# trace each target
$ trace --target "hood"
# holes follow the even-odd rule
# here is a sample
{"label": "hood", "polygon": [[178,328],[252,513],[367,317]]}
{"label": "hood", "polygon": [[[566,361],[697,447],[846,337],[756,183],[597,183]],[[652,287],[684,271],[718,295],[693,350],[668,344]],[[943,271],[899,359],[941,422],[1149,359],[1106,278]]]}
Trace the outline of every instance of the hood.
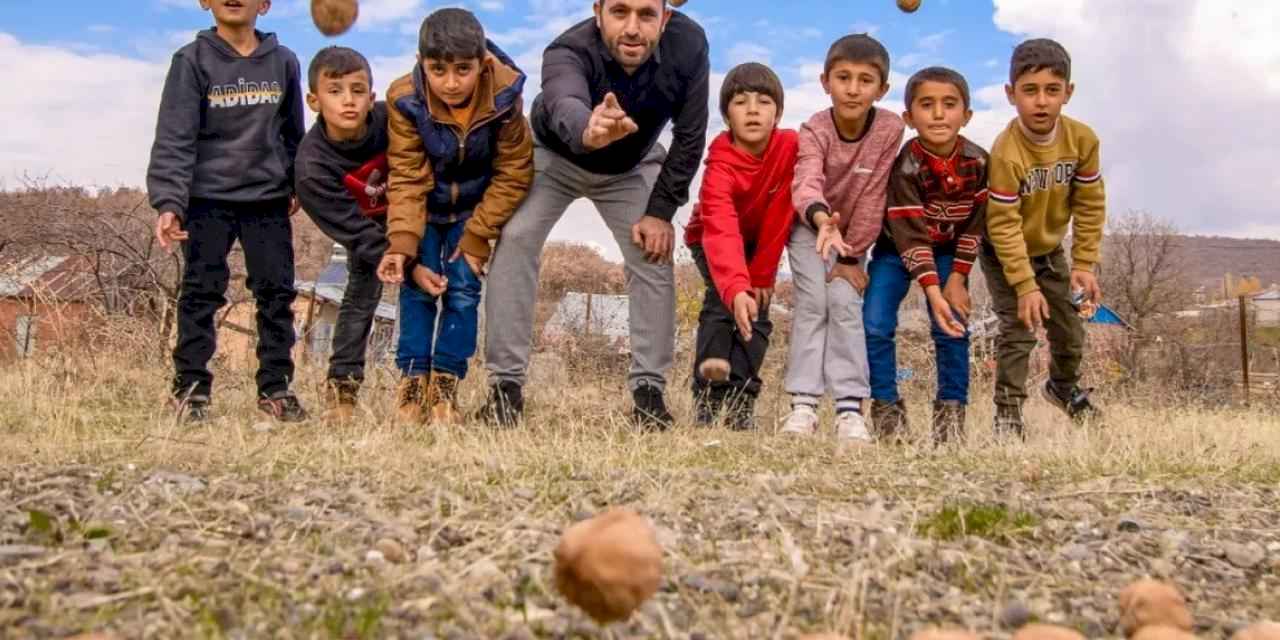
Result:
{"label": "hood", "polygon": [[720,133],[713,141],[710,147],[710,151],[707,155],[708,159],[715,157],[717,161],[726,163],[736,172],[754,172],[769,162],[771,158],[781,151],[784,143],[783,129],[775,127],[762,157],[758,158],[751,154],[733,145],[731,132],[727,130]]}
{"label": "hood", "polygon": [[[211,28],[197,33],[197,41],[207,44],[225,56],[231,58],[242,58],[241,54],[229,43],[216,33],[216,28]],[[278,48],[278,41],[275,33],[266,33],[255,30],[255,33],[259,40],[259,45],[248,58],[259,58],[270,54]]]}

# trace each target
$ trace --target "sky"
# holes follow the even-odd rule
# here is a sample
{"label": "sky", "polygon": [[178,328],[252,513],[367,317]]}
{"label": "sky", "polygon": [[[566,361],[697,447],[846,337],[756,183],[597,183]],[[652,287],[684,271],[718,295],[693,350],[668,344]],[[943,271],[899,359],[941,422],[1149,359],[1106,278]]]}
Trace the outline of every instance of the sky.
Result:
{"label": "sky", "polygon": [[[963,134],[986,148],[1014,115],[1004,96],[1009,54],[1017,43],[1029,37],[1053,37],[1073,55],[1076,94],[1063,112],[1092,126],[1100,137],[1110,212],[1143,209],[1170,220],[1187,233],[1280,239],[1280,172],[1270,165],[1280,154],[1280,16],[1280,2],[1230,0],[925,0],[917,13],[902,13],[892,0],[794,0],[784,3],[761,0],[690,0],[683,8],[707,30],[712,52],[712,100],[725,73],[736,64],[752,60],[772,65],[787,86],[784,126],[794,127],[830,104],[817,81],[827,46],[842,34],[868,32],[884,42],[892,56],[891,90],[880,106],[901,112],[903,85],[914,70],[938,63],[963,72],[973,89],[975,116]],[[18,188],[32,178],[55,184],[114,187],[143,185],[162,84],[172,53],[213,21],[195,0],[133,0],[124,4],[85,0],[46,2],[0,2],[0,74],[12,79],[0,97],[0,188]],[[528,74],[526,106],[538,89],[542,49],[559,33],[590,14],[589,0],[470,0],[442,4],[427,0],[362,0],[360,20],[351,31],[335,38],[324,37],[311,25],[307,0],[276,0],[258,28],[275,33],[306,65],[314,51],[333,43],[353,47],[370,58],[379,92],[412,67],[419,24],[432,9],[459,5],[475,11],[489,34]],[[613,260],[621,256],[591,204],[581,201],[572,206],[551,237],[594,244]],[[713,106],[708,139],[725,126]],[[690,205],[677,214],[677,225],[687,219]]]}

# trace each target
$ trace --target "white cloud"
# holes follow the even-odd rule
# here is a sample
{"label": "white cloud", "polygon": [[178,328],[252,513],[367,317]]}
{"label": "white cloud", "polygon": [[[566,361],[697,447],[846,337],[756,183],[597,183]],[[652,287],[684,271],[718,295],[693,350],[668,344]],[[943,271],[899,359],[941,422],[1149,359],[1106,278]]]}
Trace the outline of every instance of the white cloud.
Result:
{"label": "white cloud", "polygon": [[1280,191],[1280,175],[1270,168],[1280,148],[1275,114],[1280,112],[1280,9],[1280,3],[1243,0],[1210,0],[1119,2],[1112,0],[1059,0],[1051,12],[1033,0],[996,0],[995,23],[999,28],[1018,35],[1057,38],[1072,54],[1076,93],[1064,112],[1091,125],[1100,136],[1110,211],[1142,208],[1175,221],[1188,232],[1234,234],[1275,228],[1276,208],[1274,194]]}
{"label": "white cloud", "polygon": [[503,0],[481,0],[479,3],[479,7],[484,10],[490,12],[500,12],[505,10],[505,4]]}
{"label": "white cloud", "polygon": [[855,21],[850,27],[850,33],[865,33],[874,37],[880,30],[882,26],[864,21]]}
{"label": "white cloud", "polygon": [[359,14],[356,28],[363,30],[378,29],[408,19],[415,18],[419,20],[425,16],[427,12],[424,0],[361,0],[359,7]]}
{"label": "white cloud", "polygon": [[0,179],[11,186],[23,175],[48,176],[53,182],[108,186],[143,184],[167,62],[146,61],[112,54],[78,53],[70,49],[26,44],[9,34],[0,33],[0,76],[26,78],[22,91],[0,92],[0,120],[16,125],[0,128]]}

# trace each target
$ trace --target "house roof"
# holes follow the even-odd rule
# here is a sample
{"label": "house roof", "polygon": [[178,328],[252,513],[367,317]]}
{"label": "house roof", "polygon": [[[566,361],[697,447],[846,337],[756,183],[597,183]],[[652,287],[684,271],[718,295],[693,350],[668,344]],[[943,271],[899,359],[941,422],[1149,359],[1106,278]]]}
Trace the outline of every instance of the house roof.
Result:
{"label": "house roof", "polygon": [[26,298],[47,297],[64,301],[83,300],[92,296],[95,291],[86,258],[73,256],[34,256],[0,265],[0,298]]}
{"label": "house roof", "polygon": [[[347,254],[344,248],[335,243],[329,263],[319,276],[316,281],[301,281],[295,282],[295,289],[301,292],[312,294],[317,298],[337,305],[341,304],[345,296],[345,289],[348,279]],[[374,315],[378,318],[393,322],[397,319],[398,311],[396,306],[380,301]]]}

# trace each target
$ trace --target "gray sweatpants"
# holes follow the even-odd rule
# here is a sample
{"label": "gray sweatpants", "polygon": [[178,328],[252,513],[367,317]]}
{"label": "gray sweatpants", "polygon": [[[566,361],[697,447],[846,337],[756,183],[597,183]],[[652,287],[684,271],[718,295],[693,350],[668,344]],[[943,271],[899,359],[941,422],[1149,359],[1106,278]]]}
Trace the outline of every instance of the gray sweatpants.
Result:
{"label": "gray sweatpants", "polygon": [[634,170],[617,176],[591,173],[541,145],[534,145],[535,176],[527,198],[503,228],[486,282],[486,365],[492,381],[512,381],[525,384],[530,357],[541,250],[549,234],[571,203],[584,196],[593,202],[615,238],[624,257],[629,307],[630,339],[632,355],[629,386],[633,391],[642,381],[665,389],[665,376],[674,360],[675,306],[673,266],[647,263],[643,251],[632,243],[632,226],[644,216],[651,192],[666,156],[666,150],[658,143]]}
{"label": "gray sweatpants", "polygon": [[862,310],[863,298],[845,279],[837,278],[830,283],[826,283],[828,268],[816,251],[816,233],[801,222],[796,222],[789,241],[788,252],[795,291],[788,365],[785,382],[786,391],[798,401],[804,398],[819,398],[828,390],[835,400],[870,397],[869,374]]}

